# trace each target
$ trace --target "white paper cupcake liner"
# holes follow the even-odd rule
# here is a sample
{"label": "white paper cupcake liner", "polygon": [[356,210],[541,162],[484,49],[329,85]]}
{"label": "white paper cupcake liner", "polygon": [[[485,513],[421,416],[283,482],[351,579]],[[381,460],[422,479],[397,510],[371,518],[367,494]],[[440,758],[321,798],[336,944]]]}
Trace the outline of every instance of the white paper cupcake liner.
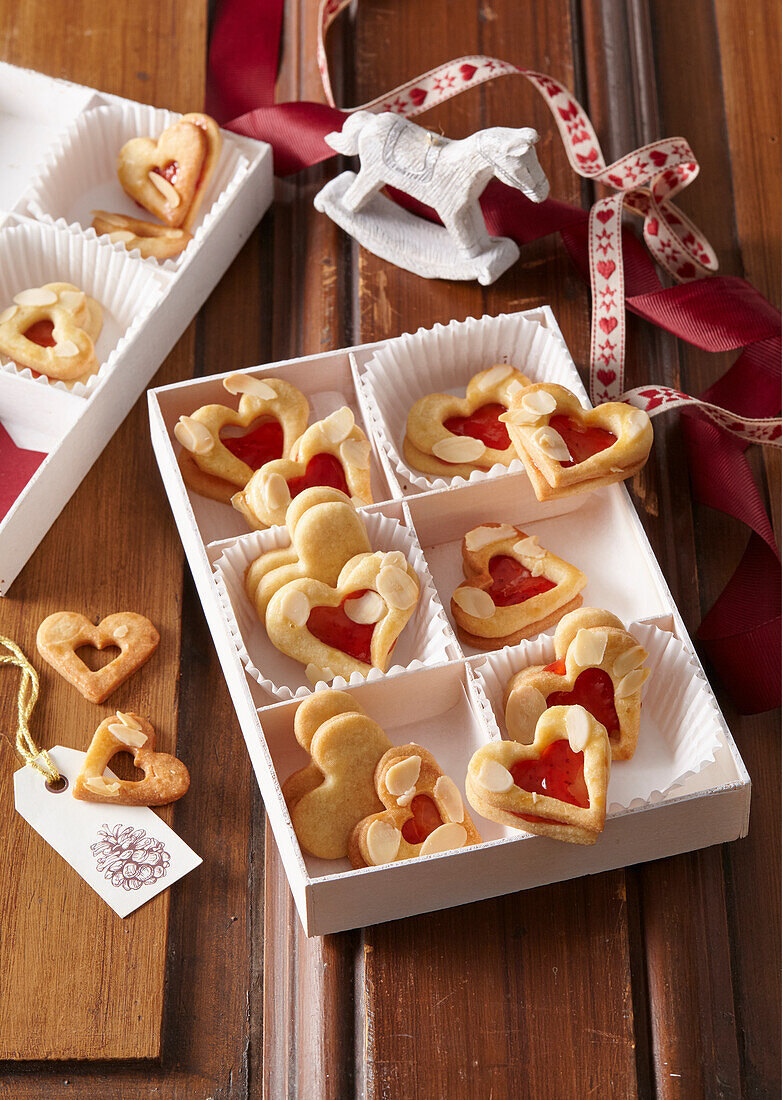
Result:
{"label": "white paper cupcake liner", "polygon": [[[648,622],[634,622],[627,627],[650,654],[646,663],[652,672],[644,686],[638,746],[632,760],[613,762],[608,791],[608,810],[613,811],[658,802],[687,778],[712,762],[721,742],[718,712],[702,673],[678,638]],[[503,692],[510,677],[525,667],[550,663],[555,657],[553,635],[542,635],[534,640],[521,643],[516,647],[489,654],[484,662],[472,664],[479,686],[485,693],[488,705],[486,720],[497,736],[507,737],[504,715]]]}
{"label": "white paper cupcake liner", "polygon": [[[467,480],[459,476],[450,478],[428,475],[410,468],[403,458],[403,442],[409,412],[415,402],[426,395],[441,392],[464,396],[468,382],[476,374],[498,363],[506,362],[535,381],[557,382],[570,389],[587,405],[587,396],[566,346],[559,335],[542,325],[540,320],[517,315],[499,315],[434,326],[390,340],[367,362],[362,382],[375,433],[400,478],[422,490],[451,488],[525,470],[518,458],[507,467],[497,464],[487,471],[474,471]],[[529,486],[530,500],[535,499]]]}
{"label": "white paper cupcake liner", "polygon": [[35,378],[30,368],[22,368],[0,355],[0,370],[19,375],[41,386],[53,386],[80,396],[88,395],[107,375],[125,348],[166,289],[164,279],[147,266],[139,264],[115,249],[71,232],[33,223],[24,223],[0,229],[0,311],[11,305],[16,294],[23,290],[54,282],[67,282],[76,286],[99,303],[103,311],[103,325],[96,344],[96,356],[100,365],[98,371],[84,382],[67,382],[42,375]]}
{"label": "white paper cupcake liner", "polygon": [[[271,694],[282,700],[304,697],[315,690],[306,677],[303,665],[277,650],[271,643],[244,586],[245,573],[248,567],[262,552],[291,545],[286,527],[273,527],[243,536],[225,548],[215,564],[215,582],[225,618],[237,652],[248,674]],[[395,664],[384,673],[373,668],[366,678],[356,672],[347,680],[337,676],[331,683],[331,687],[342,688],[397,675],[419,668],[443,663],[454,656],[449,628],[422,551],[411,528],[383,515],[362,513],[372,549],[376,551],[401,550],[418,575],[420,595],[413,615],[399,636],[394,652]]]}
{"label": "white paper cupcake liner", "polygon": [[[23,197],[29,212],[42,221],[79,230],[92,240],[98,237],[91,227],[93,209],[100,209],[157,222],[155,216],[143,210],[124,192],[117,175],[117,159],[120,148],[134,137],[157,137],[180,116],[169,111],[140,104],[119,104],[96,107],[79,115],[51,148]],[[161,269],[176,271],[192,257],[200,241],[238,187],[250,164],[229,134],[223,132],[223,144],[219,159],[191,230],[194,239],[178,257],[160,262],[151,257],[141,262]],[[121,243],[108,242],[112,248],[141,260],[139,249],[127,251]]]}

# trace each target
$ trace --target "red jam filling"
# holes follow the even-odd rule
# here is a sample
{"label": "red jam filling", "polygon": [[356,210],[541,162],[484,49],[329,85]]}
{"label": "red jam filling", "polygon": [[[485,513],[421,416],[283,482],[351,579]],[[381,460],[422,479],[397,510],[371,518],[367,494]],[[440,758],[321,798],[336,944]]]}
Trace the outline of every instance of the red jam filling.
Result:
{"label": "red jam filling", "polygon": [[539,758],[519,761],[510,769],[515,785],[526,791],[541,794],[584,809],[589,806],[589,797],[584,777],[584,752],[573,752],[567,739],[560,739],[553,742],[542,751]]}
{"label": "red jam filling", "polygon": [[547,696],[547,705],[551,707],[561,705],[581,705],[592,714],[595,719],[604,725],[609,737],[617,738],[619,734],[619,722],[614,701],[614,687],[611,678],[603,669],[589,668],[579,674],[572,691],[557,691]]}
{"label": "red jam filling", "polygon": [[255,471],[268,462],[282,457],[284,441],[283,427],[276,419],[268,418],[259,422],[243,435],[221,437],[221,441],[228,450]]}
{"label": "red jam filling", "polygon": [[311,609],[307,623],[307,630],[321,642],[367,664],[371,664],[371,648],[372,636],[375,624],[359,624],[352,621],[344,611],[344,603],[348,600],[359,599],[367,590],[359,590],[347,594],[339,606],[316,606]]}
{"label": "red jam filling", "polygon": [[317,486],[326,486],[334,488],[350,496],[350,492],[341,462],[334,455],[327,453],[322,453],[314,456],[308,463],[304,475],[290,479],[287,483],[292,499],[307,488]]}
{"label": "red jam filling", "polygon": [[420,844],[443,823],[441,816],[433,800],[427,794],[416,794],[409,805],[412,815],[404,824],[401,831],[404,838],[409,844],[414,845]]}
{"label": "red jam filling", "polygon": [[499,555],[490,559],[488,567],[493,581],[488,591],[496,606],[507,606],[521,603],[539,594],[549,591],[555,587],[555,583],[542,576],[535,577],[517,560],[505,555]]}
{"label": "red jam filling", "polygon": [[535,815],[518,813],[511,811],[512,815],[525,821],[533,823],[554,824],[560,824],[562,823],[554,819],[542,817]]}
{"label": "red jam filling", "polygon": [[39,346],[47,348],[55,346],[55,340],[53,336],[53,322],[49,320],[41,320],[36,322],[25,331],[24,336],[29,340]]}
{"label": "red jam filling", "polygon": [[153,171],[162,176],[173,185],[176,183],[179,168],[179,164],[175,161],[171,161],[163,167],[155,167]]}
{"label": "red jam filling", "polygon": [[507,411],[504,405],[497,403],[493,403],[482,406],[466,417],[457,416],[449,418],[444,421],[444,427],[453,434],[459,436],[468,436],[478,439],[491,449],[506,450],[510,445],[510,439],[505,424],[499,421],[499,416]]}
{"label": "red jam filling", "polygon": [[616,437],[613,433],[599,428],[583,426],[577,421],[565,415],[559,414],[550,417],[549,424],[563,439],[574,461],[564,461],[559,464],[564,468],[569,468],[602,451],[613,445],[616,441]]}
{"label": "red jam filling", "polygon": [[555,673],[562,676],[566,675],[566,663],[565,658],[554,662],[544,667],[543,671]]}

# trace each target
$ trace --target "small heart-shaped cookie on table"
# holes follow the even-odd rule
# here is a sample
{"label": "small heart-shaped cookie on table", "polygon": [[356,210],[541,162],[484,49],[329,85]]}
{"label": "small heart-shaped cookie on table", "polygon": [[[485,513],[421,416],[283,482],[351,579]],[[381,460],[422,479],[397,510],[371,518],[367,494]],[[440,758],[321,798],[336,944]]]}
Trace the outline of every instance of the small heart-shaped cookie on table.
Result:
{"label": "small heart-shaped cookie on table", "polygon": [[74,285],[67,283],[49,283],[41,287],[25,289],[16,294],[12,305],[0,312],[0,355],[6,355],[21,367],[28,368],[34,373],[68,383],[84,381],[96,372],[99,366],[95,352],[95,345],[102,328],[102,310],[99,304]]}
{"label": "small heart-shaped cookie on table", "polygon": [[307,677],[312,683],[327,682],[340,675],[347,681],[355,671],[365,678],[373,667],[384,671],[399,636],[415,610],[420,588],[417,576],[401,551],[359,554],[345,564],[334,587],[312,579],[293,580],[278,590],[268,603],[265,624],[269,640],[277,649],[304,665]]}
{"label": "small heart-shaped cookie on table", "polygon": [[[189,772],[185,765],[173,755],[155,751],[155,730],[147,719],[137,714],[119,711],[103,720],[96,730],[73,788],[73,794],[78,800],[119,805],[148,806],[164,805],[180,799],[187,791],[190,783]],[[142,780],[125,780],[105,776],[104,772],[113,757],[120,752],[131,752],[135,766],[145,773]]]}
{"label": "small heart-shaped cookie on table", "polygon": [[375,774],[378,762],[391,745],[382,728],[368,716],[353,697],[343,692],[328,690],[316,693],[299,704],[294,721],[294,733],[298,742],[311,755],[311,763],[293,774],[283,783],[282,790],[299,843],[303,850],[322,859],[338,859],[347,857],[350,836],[356,824],[367,815],[383,809],[375,789]]}
{"label": "small heart-shaped cookie on table", "polygon": [[487,470],[497,464],[508,466],[517,456],[501,416],[509,408],[513,393],[529,385],[529,379],[508,364],[498,364],[475,375],[468,384],[464,398],[441,393],[427,395],[415,403],[408,416],[403,446],[404,457],[409,466],[424,473],[445,477],[461,476],[466,479],[476,470]]}
{"label": "small heart-shaped cookie on table", "polygon": [[432,754],[415,743],[388,749],[378,763],[375,774],[375,787],[385,810],[366,817],[355,826],[349,841],[349,856],[353,867],[375,866],[452,850],[480,843],[481,838],[470,816],[466,811],[459,791],[452,779],[443,773]]}
{"label": "small heart-shaped cookie on table", "polygon": [[647,460],[654,439],[650,419],[644,411],[622,402],[605,403],[591,410],[584,409],[574,394],[562,386],[550,383],[536,383],[514,393],[510,408],[501,418],[507,427],[512,442],[526,469],[538,500],[545,501],[588,491],[626,479],[639,471]]}
{"label": "small heart-shaped cookie on table", "polygon": [[175,257],[183,251],[192,239],[192,235],[185,230],[156,224],[124,215],[95,209],[91,226],[99,236],[105,235],[114,243],[121,243],[127,251],[138,250],[142,258],[152,258],[160,261]]}
{"label": "small heart-shaped cookie on table", "polygon": [[371,447],[364,433],[356,424],[353,413],[348,406],[344,406],[322,420],[312,424],[294,444],[289,457],[267,463],[253,474],[246,487],[232,498],[232,503],[253,528],[285,524],[287,511],[291,501],[308,488],[325,486],[340,490],[358,507],[371,503],[370,463]]}
{"label": "small heart-shaped cookie on table", "polygon": [[207,115],[192,113],[184,116],[165,130],[156,141],[148,137],[131,138],[120,150],[118,160],[118,176],[123,189],[136,202],[169,226],[190,230],[204,196],[222,148],[222,137],[216,122]]}
{"label": "small heart-shaped cookie on table", "polygon": [[628,760],[634,755],[639,735],[642,687],[651,671],[643,666],[648,654],[619,619],[602,609],[580,608],[561,619],[554,636],[556,660],[547,666],[531,666],[522,670],[509,680],[505,690],[505,716],[509,737],[524,743],[531,743],[539,716],[549,707],[576,704],[583,706],[606,728],[613,760]]}
{"label": "small heart-shaped cookie on table", "polygon": [[527,746],[514,741],[492,742],[479,748],[470,760],[466,782],[466,793],[472,807],[486,818],[517,829],[577,844],[594,844],[605,825],[607,787],[610,774],[611,756],[605,728],[582,707],[576,705],[551,707],[538,720],[533,743]]}
{"label": "small heart-shaped cookie on table", "polygon": [[[144,616],[131,612],[122,612],[109,615],[96,625],[78,612],[57,612],[47,617],[39,626],[36,639],[37,648],[42,657],[89,701],[97,704],[102,702],[151,657],[159,643],[160,637],[154,625]],[[81,660],[76,651],[87,646],[100,650],[110,646],[118,647],[121,654],[100,669],[92,670]]]}
{"label": "small heart-shaped cookie on table", "polygon": [[[179,468],[187,485],[201,495],[229,504],[237,489],[243,489],[256,471],[274,459],[287,458],[296,441],[305,430],[309,411],[307,399],[296,387],[281,379],[233,373],[223,380],[223,386],[231,395],[240,395],[238,410],[218,404],[203,406],[188,416],[180,416],[173,432],[182,449],[178,456]],[[256,528],[266,526],[253,518],[252,526]]]}
{"label": "small heart-shaped cookie on table", "polygon": [[287,511],[286,524],[291,540],[290,547],[265,551],[250,564],[245,575],[245,588],[260,618],[264,622],[269,601],[276,591],[292,580],[310,578],[334,587],[345,563],[359,554],[371,553],[371,547],[364,523],[349,498],[338,490],[321,486],[308,489],[297,496]]}
{"label": "small heart-shaped cookie on table", "polygon": [[578,569],[540,546],[536,538],[509,524],[486,523],[466,533],[462,545],[463,567],[466,579],[453,593],[451,608],[459,636],[468,644],[484,650],[511,645],[544,631],[581,604],[580,592],[588,580]]}

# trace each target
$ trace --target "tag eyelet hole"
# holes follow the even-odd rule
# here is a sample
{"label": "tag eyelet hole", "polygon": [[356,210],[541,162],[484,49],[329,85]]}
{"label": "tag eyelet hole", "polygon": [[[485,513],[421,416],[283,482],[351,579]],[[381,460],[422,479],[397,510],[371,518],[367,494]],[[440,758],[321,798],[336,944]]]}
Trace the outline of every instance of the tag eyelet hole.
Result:
{"label": "tag eyelet hole", "polygon": [[56,794],[62,793],[69,788],[68,778],[62,775],[56,780],[45,780],[45,788],[51,793]]}

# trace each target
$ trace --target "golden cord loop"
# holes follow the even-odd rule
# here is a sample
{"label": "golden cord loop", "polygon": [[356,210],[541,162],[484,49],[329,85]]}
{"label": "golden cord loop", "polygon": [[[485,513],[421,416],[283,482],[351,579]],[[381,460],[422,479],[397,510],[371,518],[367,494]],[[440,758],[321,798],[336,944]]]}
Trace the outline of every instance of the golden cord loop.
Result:
{"label": "golden cord loop", "polygon": [[29,730],[29,722],[39,694],[39,676],[17,644],[10,639],[0,635],[0,645],[6,649],[9,653],[0,653],[0,665],[12,665],[21,669],[22,675],[17,697],[17,727],[15,741],[15,747],[25,762],[37,770],[51,783],[58,782],[62,776],[45,750],[39,750]]}

